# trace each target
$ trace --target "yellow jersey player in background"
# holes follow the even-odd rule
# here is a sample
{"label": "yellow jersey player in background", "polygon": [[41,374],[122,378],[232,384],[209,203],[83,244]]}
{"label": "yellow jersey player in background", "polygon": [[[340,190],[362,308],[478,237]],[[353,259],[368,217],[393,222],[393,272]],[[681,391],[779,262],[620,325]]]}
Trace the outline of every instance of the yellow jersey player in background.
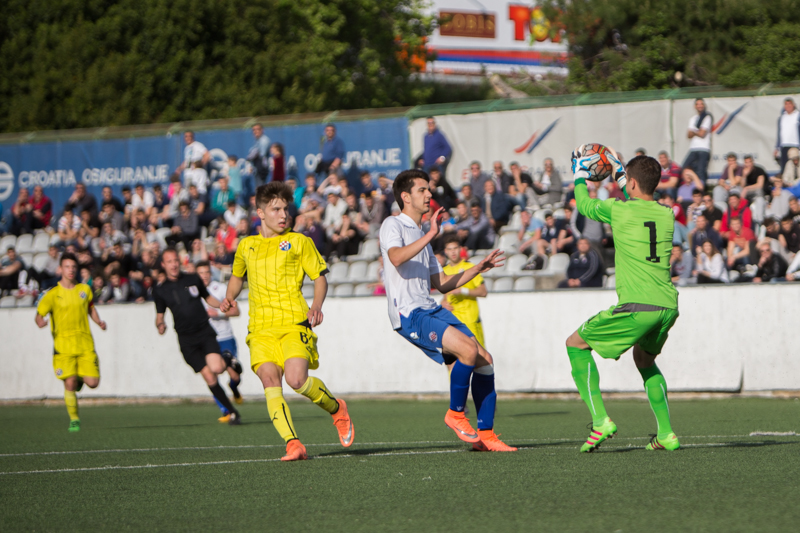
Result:
{"label": "yellow jersey player in background", "polygon": [[99,364],[88,320],[89,316],[102,330],[106,330],[106,323],[101,320],[93,303],[92,289],[87,285],[76,282],[78,273],[78,260],[73,254],[65,253],[60,259],[61,279],[56,286],[46,292],[38,304],[35,320],[41,329],[49,325],[45,317],[52,314],[50,324],[54,342],[53,366],[56,377],[64,381],[65,393],[65,402],[70,419],[69,432],[75,432],[80,430],[76,392],[80,390],[84,383],[91,388],[96,388],[99,384]]}
{"label": "yellow jersey player in background", "polygon": [[[487,297],[488,292],[482,276],[478,273],[474,278],[460,288],[446,294],[441,303],[443,308],[453,313],[475,336],[480,345],[486,347],[477,299]],[[446,263],[443,267],[444,274],[453,275],[465,271],[473,267],[473,264],[461,259],[461,245],[457,235],[453,234],[446,236],[444,240],[444,252],[446,259]]]}
{"label": "yellow jersey player in background", "polygon": [[[246,273],[249,287],[249,319],[247,343],[250,350],[251,368],[262,381],[272,424],[286,442],[286,454],[281,460],[290,461],[307,459],[306,449],[299,440],[293,424],[289,408],[282,394],[282,377],[294,391],[306,397],[332,415],[342,445],[348,447],[353,444],[354,430],[345,401],[336,399],[320,379],[308,376],[308,369],[318,369],[317,335],[312,330],[324,320],[321,309],[327,293],[327,267],[312,240],[301,234],[292,232],[288,208],[293,199],[292,189],[281,181],[259,186],[256,192],[257,213],[261,223],[259,234],[243,238],[238,245],[225,299],[219,308],[224,312],[235,306]],[[303,297],[301,289],[305,275],[314,281],[314,296],[310,309]]]}

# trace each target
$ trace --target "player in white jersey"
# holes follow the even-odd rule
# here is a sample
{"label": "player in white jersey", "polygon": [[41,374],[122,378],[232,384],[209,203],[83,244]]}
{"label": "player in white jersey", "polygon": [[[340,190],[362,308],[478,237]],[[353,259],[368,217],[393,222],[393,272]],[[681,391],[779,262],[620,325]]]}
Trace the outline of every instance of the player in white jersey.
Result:
{"label": "player in white jersey", "polygon": [[[229,318],[240,314],[238,307],[234,307],[224,313],[210,306],[203,300],[204,306],[208,312],[210,324],[217,334],[216,338],[220,347],[221,355],[227,364],[227,371],[230,377],[229,385],[233,394],[234,400],[237,404],[242,404],[243,400],[238,388],[241,381],[242,366],[237,357],[238,353],[237,346]],[[196,272],[205,285],[208,293],[217,298],[225,299],[227,289],[226,285],[212,280],[209,261],[201,261],[196,266]],[[218,419],[221,423],[228,423],[230,414],[224,406],[217,402],[223,416]]]}
{"label": "player in white jersey", "polygon": [[[384,280],[389,306],[389,315],[393,329],[439,364],[454,362],[450,376],[450,408],[445,417],[445,422],[461,440],[473,444],[473,449],[481,451],[517,451],[502,442],[493,431],[496,397],[492,356],[476,341],[472,332],[449,311],[442,308],[430,295],[432,286],[444,294],[463,286],[480,273],[502,265],[504,258],[501,251],[495,250],[479,263],[468,270],[447,276],[435,257],[430,242],[438,235],[440,208],[431,216],[429,232],[421,230],[422,217],[430,211],[431,194],[428,175],[423,171],[407,170],[400,173],[393,183],[394,197],[402,211],[399,216],[386,218],[381,227],[380,246],[384,264]],[[470,388],[470,382],[478,419],[478,432],[473,429],[464,413]]]}

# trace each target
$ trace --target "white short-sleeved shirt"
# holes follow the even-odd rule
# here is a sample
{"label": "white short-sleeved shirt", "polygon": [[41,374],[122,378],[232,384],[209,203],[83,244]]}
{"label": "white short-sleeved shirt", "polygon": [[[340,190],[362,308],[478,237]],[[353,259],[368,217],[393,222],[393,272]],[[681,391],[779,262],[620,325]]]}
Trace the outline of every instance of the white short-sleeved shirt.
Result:
{"label": "white short-sleeved shirt", "polygon": [[155,202],[154,197],[152,192],[145,190],[143,194],[144,198],[140,198],[135,192],[132,196],[131,203],[132,209],[147,210],[153,207]]}
{"label": "white short-sleeved shirt", "polygon": [[190,144],[186,145],[184,149],[184,162],[187,167],[194,162],[201,161],[203,157],[208,150],[203,144],[197,141],[195,141]]}
{"label": "white short-sleeved shirt", "polygon": [[781,115],[779,124],[780,130],[780,147],[800,147],[800,133],[798,123],[800,120],[800,111],[796,110],[791,113],[784,113]]}
{"label": "white short-sleeved shirt", "polygon": [[691,138],[689,148],[690,151],[710,151],[711,147],[711,139],[712,119],[711,115],[706,115],[703,120],[699,128],[695,126],[699,115],[695,115],[690,118],[689,122],[688,129],[696,133],[700,129],[705,129],[707,133],[704,138],[697,136]]}
{"label": "white short-sleeved shirt", "polygon": [[388,310],[393,329],[401,328],[400,315],[408,317],[414,309],[433,309],[439,305],[430,295],[431,289],[430,276],[441,273],[442,269],[429,244],[416,256],[396,268],[388,258],[388,250],[395,247],[404,247],[422,238],[425,234],[422,230],[411,218],[404,214],[389,218],[382,223],[380,233],[380,247],[384,263],[384,281],[388,302]]}
{"label": "white short-sleeved shirt", "polygon": [[[218,341],[222,341],[234,338],[233,330],[228,317],[222,315],[217,317],[209,318],[209,323],[216,332]],[[209,294],[221,302],[226,296],[227,289],[225,285],[216,281],[212,281],[206,288]],[[206,309],[211,308],[203,298],[202,303]]]}
{"label": "white short-sleeved shirt", "polygon": [[187,191],[191,184],[196,186],[199,193],[203,195],[207,193],[208,184],[209,180],[207,171],[203,168],[189,168],[184,173],[184,186]]}

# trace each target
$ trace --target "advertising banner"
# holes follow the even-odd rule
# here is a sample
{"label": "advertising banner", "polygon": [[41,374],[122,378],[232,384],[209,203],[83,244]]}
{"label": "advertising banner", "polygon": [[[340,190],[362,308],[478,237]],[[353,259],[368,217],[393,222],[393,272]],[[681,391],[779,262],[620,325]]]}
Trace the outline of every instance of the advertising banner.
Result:
{"label": "advertising banner", "polygon": [[[626,158],[633,156],[636,149],[645,148],[650,155],[670,147],[670,101],[654,101],[622,104],[565,107],[462,115],[449,115],[436,117],[438,126],[453,147],[453,156],[447,170],[447,179],[456,186],[466,179],[464,173],[473,159],[479,161],[485,171],[490,171],[493,161],[502,161],[505,169],[512,160],[534,172],[541,172],[545,158],[552,158],[563,179],[571,179],[570,164],[571,152],[579,145],[589,143],[601,143],[615,148]],[[426,126],[426,119],[418,119],[410,125],[412,153],[421,154]]]}
{"label": "advertising banner", "polygon": [[[785,96],[772,96],[723,98],[705,98],[707,111],[713,116],[711,144],[711,157],[709,167],[709,177],[718,178],[726,164],[725,155],[730,152],[737,153],[740,165],[744,155],[752,155],[756,164],[761,166],[771,175],[779,171],[779,165],[773,156],[777,135],[777,123],[783,107]],[[694,106],[695,100],[674,100],[673,119],[673,126],[675,138],[675,148],[674,159],[680,164],[685,159],[689,146],[687,134],[690,119],[697,116]],[[793,97],[798,102],[798,96]]]}
{"label": "advertising banner", "polygon": [[467,0],[434,0],[430,9],[431,14],[439,19],[440,25],[429,38],[428,49],[437,53],[437,59],[427,65],[427,71],[442,74],[478,73],[483,69],[493,72],[505,73],[520,70],[532,73],[556,72],[565,75],[568,51],[563,31],[545,18],[542,11],[535,3],[522,1],[494,0],[485,0],[478,2]]}
{"label": "advertising banner", "polygon": [[[0,199],[5,217],[15,201],[20,188],[32,189],[36,185],[44,186],[46,195],[53,201],[54,215],[58,215],[78,182],[85,183],[89,191],[99,198],[102,187],[110,185],[118,197],[123,187],[143,183],[149,188],[154,184],[168,182],[171,174],[182,161],[184,145],[181,134],[142,138],[12,144],[0,145]],[[408,165],[409,158],[407,121],[404,117],[365,121],[337,123],[337,134],[344,142],[346,151],[345,172],[354,189],[360,191],[359,174],[364,170],[376,175],[385,172],[391,179]],[[305,124],[265,128],[264,133],[273,142],[281,142],[285,148],[288,175],[302,178],[315,169],[320,157],[321,145],[325,124]],[[223,169],[229,154],[239,156],[241,166],[254,140],[250,129],[200,131],[196,132],[196,140],[204,144],[211,153],[216,168]]]}

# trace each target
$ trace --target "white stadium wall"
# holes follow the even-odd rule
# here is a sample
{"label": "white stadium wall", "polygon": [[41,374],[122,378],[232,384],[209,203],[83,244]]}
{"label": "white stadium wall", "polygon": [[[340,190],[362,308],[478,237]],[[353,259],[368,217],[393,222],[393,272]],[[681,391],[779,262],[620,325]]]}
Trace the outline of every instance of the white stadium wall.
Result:
{"label": "white stadium wall", "polygon": [[[680,288],[680,316],[658,361],[672,391],[718,391],[800,389],[800,361],[795,350],[800,285],[764,285]],[[481,302],[486,341],[495,361],[498,390],[504,391],[575,391],[563,342],[587,317],[617,302],[614,290],[584,290],[580,291],[548,291],[520,294],[492,294]],[[385,298],[331,298],[325,304],[325,321],[317,330],[321,355],[318,374],[339,394],[397,392],[446,392],[448,385],[447,373],[390,329]],[[195,376],[180,355],[174,330],[159,338],[154,326],[155,310],[153,305],[100,306],[99,311],[110,327],[104,333],[92,323],[102,374],[100,388],[81,392],[84,396],[125,397],[178,397],[209,396],[201,377]],[[51,363],[52,341],[48,331],[34,326],[34,309],[1,309],[2,341],[0,348],[0,399],[30,399],[63,396],[63,387],[54,376]],[[641,381],[628,352],[618,362],[598,360],[602,389],[609,391],[641,391]],[[245,342],[247,317],[232,319],[244,367],[250,363]],[[246,369],[241,389],[245,395],[260,396],[263,392],[252,372]]]}
{"label": "white stadium wall", "polygon": [[[485,171],[491,171],[492,162],[499,159],[506,166],[515,160],[537,172],[542,169],[544,157],[552,157],[564,180],[572,179],[569,171],[571,151],[580,144],[595,142],[611,146],[620,151],[627,160],[637,148],[645,148],[652,157],[662,150],[669,152],[680,165],[688,152],[689,141],[686,135],[689,118],[696,115],[693,99],[682,99],[549,108],[437,116],[437,123],[452,145],[454,154],[446,175],[451,184],[458,185],[462,182],[462,172],[472,160],[480,160]],[[706,98],[707,109],[713,115],[712,155],[708,174],[713,177],[720,174],[725,165],[724,156],[729,152],[738,153],[740,160],[746,154],[752,154],[756,162],[772,174],[779,168],[773,157],[778,118],[783,108],[784,96]],[[411,154],[421,154],[426,122],[422,117],[409,123]]]}

